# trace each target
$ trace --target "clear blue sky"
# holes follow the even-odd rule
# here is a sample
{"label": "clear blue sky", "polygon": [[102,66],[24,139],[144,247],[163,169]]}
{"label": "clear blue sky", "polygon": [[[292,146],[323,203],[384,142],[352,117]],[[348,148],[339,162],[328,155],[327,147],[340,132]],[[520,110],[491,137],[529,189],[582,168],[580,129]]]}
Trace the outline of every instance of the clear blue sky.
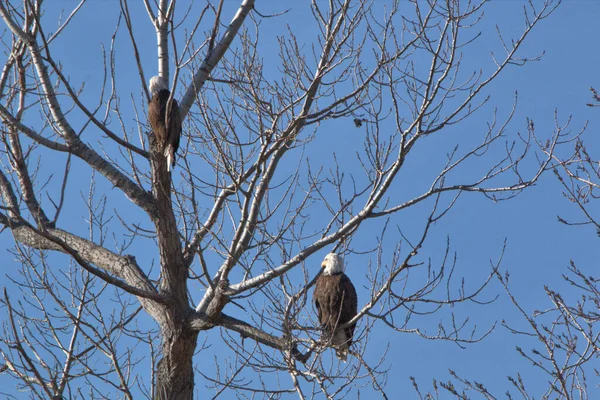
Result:
{"label": "clear blue sky", "polygon": [[[560,278],[571,259],[589,273],[596,273],[599,253],[594,229],[567,227],[556,221],[559,213],[563,218],[579,219],[577,209],[561,195],[560,187],[553,175],[547,174],[536,186],[508,202],[494,203],[478,195],[464,195],[444,220],[436,224],[422,252],[420,261],[431,259],[433,266],[441,261],[447,235],[458,258],[456,274],[466,277],[467,287],[474,287],[490,270],[490,260],[497,260],[506,238],[508,244],[501,269],[510,271],[513,293],[529,311],[549,306],[543,285],[563,290],[567,296],[575,294]],[[463,143],[483,129],[497,107],[499,117],[507,116],[518,91],[518,109],[508,129],[509,136],[526,130],[526,117],[534,120],[538,135],[549,136],[553,130],[555,111],[563,122],[572,114],[572,130],[578,130],[589,120],[585,138],[592,156],[600,156],[600,142],[597,132],[600,125],[600,111],[584,106],[591,98],[589,86],[600,87],[597,25],[600,18],[600,2],[590,1],[565,1],[553,15],[538,26],[520,50],[520,56],[535,56],[545,51],[542,60],[520,68],[510,68],[487,91],[492,97],[488,106],[464,123],[450,130],[447,139],[425,144],[419,156],[408,161],[406,172],[416,180],[398,188],[398,194],[420,189],[418,179],[425,179],[429,167],[436,157],[443,157],[455,143]],[[448,368],[469,379],[483,383],[500,397],[510,386],[505,376],[520,372],[534,397],[540,396],[547,380],[520,357],[515,350],[516,344],[528,348],[532,345],[520,342],[500,326],[483,342],[461,349],[452,343],[428,341],[411,334],[397,333],[377,324],[367,353],[375,359],[390,345],[385,365],[390,368],[386,390],[391,398],[415,398],[409,376],[415,376],[423,389],[431,388],[431,379],[449,380]],[[85,6],[53,50],[73,80],[85,84],[91,99],[98,90],[97,75],[102,67],[101,44],[108,48],[119,13],[118,1],[91,1]],[[522,1],[494,1],[486,6],[483,20],[477,28],[483,33],[463,58],[464,69],[470,71],[490,67],[490,48],[499,49],[495,29],[496,24],[507,37],[515,37],[523,26]],[[257,1],[257,7],[263,15],[291,8],[286,16],[264,20],[259,17],[265,64],[277,62],[274,36],[285,34],[284,27],[288,21],[300,40],[308,42],[314,36],[308,7],[301,1]],[[467,318],[483,332],[502,319],[513,321],[516,326],[523,323],[498,284],[494,283],[486,293],[488,300],[500,294],[498,301],[486,306],[470,305],[455,308],[456,314]],[[117,83],[124,109],[129,109],[130,94],[139,99],[140,84],[125,31],[122,25],[116,41]],[[147,78],[156,74],[156,36],[140,1],[129,6],[137,13],[134,23]],[[221,345],[219,332],[214,330],[207,333],[210,348],[197,357],[200,369],[212,371],[213,357],[231,353]],[[366,284],[364,266],[371,255],[347,259],[347,272],[358,288]],[[353,138],[361,133],[346,122],[336,122],[347,136],[335,143],[336,154],[351,154]],[[0,247],[7,270],[16,269],[7,250],[13,246],[13,238],[7,229],[0,237]],[[62,8],[70,10],[75,2],[51,0],[44,3],[47,10],[46,21],[52,21]],[[64,228],[86,231],[82,221],[86,214],[82,209],[64,217]],[[434,334],[440,317],[436,315],[413,321],[414,326]],[[420,224],[421,214],[410,212],[398,216],[395,222],[410,230],[412,224]],[[110,206],[117,208],[127,200],[111,191],[108,185],[99,183],[114,199]],[[238,1],[227,1],[223,20],[230,21]],[[149,265],[154,254],[141,254],[145,249],[133,248],[137,259]],[[198,375],[195,388],[200,395],[212,393]],[[70,189],[74,197],[87,192],[88,186],[77,187],[72,181]],[[84,182],[89,182],[90,170],[73,171]],[[4,373],[0,378],[0,387],[5,391],[12,383]],[[390,248],[398,237],[388,237]],[[179,8],[184,11],[186,2],[178,1]],[[134,127],[132,113],[126,123]],[[203,6],[199,3],[191,11],[198,12]],[[321,255],[314,258],[315,272]],[[375,1],[373,6],[380,7],[384,1]]]}

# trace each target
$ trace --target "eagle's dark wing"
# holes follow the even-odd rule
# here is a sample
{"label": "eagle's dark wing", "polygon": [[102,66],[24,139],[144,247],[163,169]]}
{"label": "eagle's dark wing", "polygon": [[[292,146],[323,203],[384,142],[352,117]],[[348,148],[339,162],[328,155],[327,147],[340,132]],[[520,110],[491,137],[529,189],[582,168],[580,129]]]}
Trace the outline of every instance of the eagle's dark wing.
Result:
{"label": "eagle's dark wing", "polygon": [[[168,91],[163,91],[155,94],[150,101],[148,108],[148,119],[155,136],[158,148],[163,150],[167,137],[167,131],[165,127],[165,118],[166,102],[168,98]],[[166,100],[164,97],[166,92]]]}
{"label": "eagle's dark wing", "polygon": [[[343,302],[340,313],[339,323],[340,325],[349,321],[357,315],[358,302],[356,290],[349,278],[343,273],[340,279],[340,285],[343,289]],[[351,345],[356,323],[355,323],[344,329],[348,340],[348,345]]]}
{"label": "eagle's dark wing", "polygon": [[321,280],[319,278],[316,283],[314,292],[313,297],[314,303],[317,310],[317,314],[318,318],[320,324],[323,325],[323,318],[322,311],[318,296],[317,294],[320,293],[322,289],[321,290],[320,284]]}
{"label": "eagle's dark wing", "polygon": [[178,150],[180,142],[180,138],[182,130],[182,123],[179,108],[177,101],[173,99],[171,105],[169,116],[169,127],[168,131],[167,144],[171,144],[174,154]]}
{"label": "eagle's dark wing", "polygon": [[171,102],[171,108],[169,114],[169,128],[167,132],[167,146],[165,149],[165,155],[171,163],[171,167],[175,166],[175,154],[179,148],[179,142],[181,138],[181,115],[179,112],[179,105],[174,98]]}

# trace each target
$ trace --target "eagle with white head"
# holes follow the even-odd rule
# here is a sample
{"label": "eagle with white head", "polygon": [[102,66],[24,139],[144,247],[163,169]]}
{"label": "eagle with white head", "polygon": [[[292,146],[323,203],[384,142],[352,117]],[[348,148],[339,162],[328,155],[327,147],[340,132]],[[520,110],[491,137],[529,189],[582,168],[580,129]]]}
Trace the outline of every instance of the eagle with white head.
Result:
{"label": "eagle with white head", "polygon": [[352,341],[356,323],[344,328],[339,328],[357,315],[357,294],[354,286],[344,271],[344,262],[342,257],[335,253],[328,253],[321,265],[323,271],[317,279],[313,297],[321,327],[324,333],[324,338],[328,344],[336,350],[336,355],[340,360],[345,361]]}
{"label": "eagle with white head", "polygon": [[156,139],[157,147],[167,159],[167,167],[170,172],[175,165],[175,154],[179,148],[180,138],[182,130],[182,123],[178,104],[176,100],[172,98],[168,114],[167,112],[168,100],[170,96],[170,92],[166,81],[163,77],[155,76],[149,80],[149,87],[151,98],[148,108],[148,118]]}

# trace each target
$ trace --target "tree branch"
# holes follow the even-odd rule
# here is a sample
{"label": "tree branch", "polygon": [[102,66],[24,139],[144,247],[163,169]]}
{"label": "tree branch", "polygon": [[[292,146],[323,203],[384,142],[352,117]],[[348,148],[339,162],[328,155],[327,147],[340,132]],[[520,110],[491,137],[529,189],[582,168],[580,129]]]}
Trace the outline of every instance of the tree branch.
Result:
{"label": "tree branch", "polygon": [[194,77],[193,83],[188,87],[180,103],[180,110],[182,121],[186,117],[193,103],[196,99],[199,92],[210,75],[212,71],[217,65],[229,47],[250,11],[254,6],[254,0],[243,0],[241,5],[221,39],[214,49],[207,57]]}

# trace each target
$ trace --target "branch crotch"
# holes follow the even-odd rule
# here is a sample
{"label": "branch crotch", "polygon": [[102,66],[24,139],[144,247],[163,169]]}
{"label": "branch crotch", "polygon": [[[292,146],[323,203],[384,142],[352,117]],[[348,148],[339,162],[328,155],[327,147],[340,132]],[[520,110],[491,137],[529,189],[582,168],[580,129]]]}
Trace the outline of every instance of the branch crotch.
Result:
{"label": "branch crotch", "polygon": [[225,306],[230,300],[226,293],[229,288],[229,281],[226,279],[222,279],[218,284],[215,290],[215,294],[213,298],[207,307],[206,314],[208,318],[212,323],[217,324],[220,317],[221,313]]}

